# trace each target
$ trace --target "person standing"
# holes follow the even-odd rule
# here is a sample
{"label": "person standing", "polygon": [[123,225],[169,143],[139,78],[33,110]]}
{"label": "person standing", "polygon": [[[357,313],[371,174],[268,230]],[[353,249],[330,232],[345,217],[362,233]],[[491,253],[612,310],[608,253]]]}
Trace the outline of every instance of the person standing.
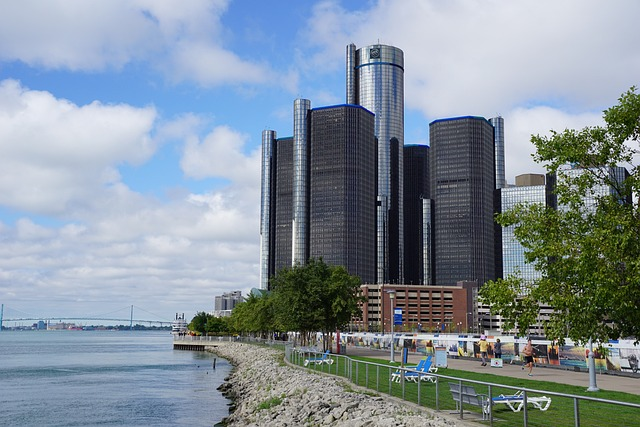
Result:
{"label": "person standing", "polygon": [[494,346],[494,353],[496,358],[501,359],[502,357],[501,344],[502,346],[500,339],[498,339],[500,338],[496,339],[496,342]]}
{"label": "person standing", "polygon": [[483,334],[480,339],[479,343],[478,343],[482,361],[481,366],[485,366],[488,364],[486,363],[488,352],[488,341],[487,343],[486,338]]}
{"label": "person standing", "polygon": [[522,369],[526,368],[527,366],[529,370],[528,372],[528,376],[533,376],[532,374],[533,362],[533,348],[531,339],[528,339],[527,343],[523,349],[522,352],[524,356],[524,365]]}

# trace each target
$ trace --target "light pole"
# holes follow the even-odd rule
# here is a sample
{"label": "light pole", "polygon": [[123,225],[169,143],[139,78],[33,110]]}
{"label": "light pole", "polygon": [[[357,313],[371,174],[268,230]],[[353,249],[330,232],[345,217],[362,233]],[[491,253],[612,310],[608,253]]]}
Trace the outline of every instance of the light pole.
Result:
{"label": "light pole", "polygon": [[394,326],[395,322],[394,315],[394,302],[395,292],[394,290],[390,290],[389,292],[388,290],[390,300],[391,310],[391,317],[390,315],[391,323],[391,343],[390,347],[391,351],[390,356],[390,362],[393,363],[395,362],[394,357]]}

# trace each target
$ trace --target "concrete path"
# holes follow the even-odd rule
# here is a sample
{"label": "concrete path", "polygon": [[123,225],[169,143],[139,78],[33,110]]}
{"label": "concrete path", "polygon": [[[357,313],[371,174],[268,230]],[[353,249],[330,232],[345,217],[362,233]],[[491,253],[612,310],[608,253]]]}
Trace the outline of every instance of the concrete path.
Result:
{"label": "concrete path", "polygon": [[[578,372],[555,367],[533,366],[533,377],[527,377],[528,370],[522,370],[520,365],[513,365],[505,364],[501,369],[488,366],[482,367],[479,360],[447,358],[448,367],[452,369],[482,373],[489,373],[495,375],[561,383],[589,388],[589,372]],[[603,374],[596,374],[597,387],[602,390],[618,391],[640,395],[640,375],[630,376]],[[346,355],[377,358],[386,360],[390,360],[390,350],[377,350],[352,346],[347,346]],[[408,363],[415,365],[424,356],[411,353],[408,357]],[[395,361],[401,360],[398,351],[395,355]]]}

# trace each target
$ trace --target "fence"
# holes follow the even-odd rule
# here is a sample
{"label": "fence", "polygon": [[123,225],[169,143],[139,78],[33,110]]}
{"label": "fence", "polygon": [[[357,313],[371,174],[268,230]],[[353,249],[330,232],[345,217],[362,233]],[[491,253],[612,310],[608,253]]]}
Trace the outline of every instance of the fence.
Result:
{"label": "fence", "polygon": [[439,372],[425,374],[429,381],[408,381],[417,372],[410,368],[358,360],[342,355],[325,355],[312,349],[294,347],[288,343],[285,348],[285,357],[290,363],[348,379],[353,384],[440,411],[452,411],[462,419],[466,416],[487,421],[492,427],[499,416],[500,426],[517,425],[539,427],[551,425],[558,426],[599,426],[603,425],[634,426],[640,424],[640,404],[513,386],[445,375]]}

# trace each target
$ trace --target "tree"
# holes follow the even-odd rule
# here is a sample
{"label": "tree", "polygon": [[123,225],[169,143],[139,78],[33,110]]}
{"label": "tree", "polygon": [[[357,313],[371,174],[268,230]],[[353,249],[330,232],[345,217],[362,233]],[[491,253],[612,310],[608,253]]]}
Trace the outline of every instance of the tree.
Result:
{"label": "tree", "polygon": [[[520,205],[496,217],[501,226],[514,226],[514,234],[525,249],[526,261],[534,264],[543,277],[534,283],[524,283],[519,274],[487,283],[479,289],[481,299],[492,306],[492,311],[505,317],[505,327],[510,328],[517,322],[520,333],[524,335],[539,313],[539,302],[553,307],[555,311],[545,326],[547,337],[561,341],[566,337],[584,343],[591,338],[601,342],[622,337],[640,337],[640,209],[638,203],[623,203],[640,194],[640,170],[633,163],[639,153],[637,145],[640,135],[640,97],[634,86],[619,98],[618,104],[604,112],[604,126],[587,127],[580,131],[566,130],[562,133],[552,132],[550,137],[533,136],[532,141],[536,148],[535,161],[546,165],[547,172],[557,177],[555,191],[559,209],[536,205]],[[625,164],[629,171],[629,177],[620,183],[609,172],[609,168]],[[597,189],[603,185],[615,190],[610,194],[598,195]]]}
{"label": "tree", "polygon": [[201,334],[206,334],[206,326],[209,319],[211,315],[203,311],[197,313],[188,325],[188,329],[192,331],[197,332]]}
{"label": "tree", "polygon": [[280,270],[271,282],[274,298],[274,309],[275,319],[284,331],[299,331],[305,343],[312,332],[322,331],[324,339],[324,347],[327,348],[327,338],[331,332],[343,327],[359,312],[358,304],[361,299],[359,293],[361,280],[357,277],[349,275],[344,267],[328,265],[321,260],[311,259],[305,266],[297,265],[289,269]]}

